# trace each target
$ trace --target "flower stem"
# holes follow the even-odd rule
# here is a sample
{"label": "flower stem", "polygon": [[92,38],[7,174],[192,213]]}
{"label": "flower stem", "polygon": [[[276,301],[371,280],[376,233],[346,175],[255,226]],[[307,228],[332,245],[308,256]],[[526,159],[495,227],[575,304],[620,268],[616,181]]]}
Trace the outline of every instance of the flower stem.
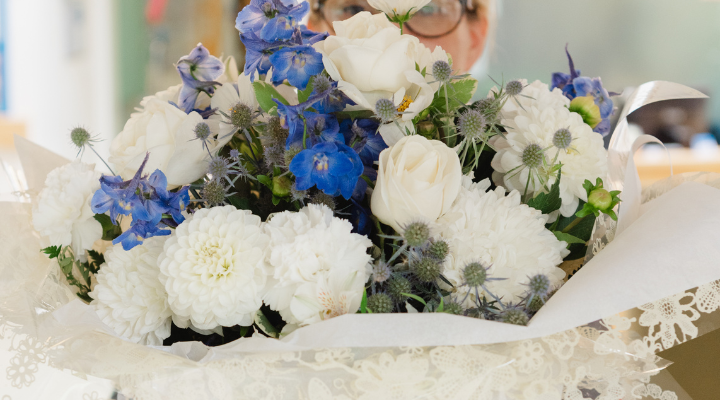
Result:
{"label": "flower stem", "polygon": [[562,233],[567,233],[573,229],[575,227],[583,220],[588,216],[586,216],[581,218],[577,217],[568,225],[562,230]]}
{"label": "flower stem", "polygon": [[404,23],[401,21],[400,20],[399,25],[401,36],[403,33],[403,27]]}
{"label": "flower stem", "polygon": [[112,175],[116,175],[112,169],[103,158],[103,157],[100,156],[91,144],[88,144],[88,146],[96,155],[103,163],[108,169],[112,174]]}

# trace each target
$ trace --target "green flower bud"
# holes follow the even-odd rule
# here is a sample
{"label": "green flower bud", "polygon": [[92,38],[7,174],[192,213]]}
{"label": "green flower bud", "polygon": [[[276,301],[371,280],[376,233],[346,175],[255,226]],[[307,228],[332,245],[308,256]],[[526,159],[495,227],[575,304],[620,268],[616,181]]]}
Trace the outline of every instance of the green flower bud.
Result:
{"label": "green flower bud", "polygon": [[394,307],[394,304],[391,298],[387,294],[381,293],[377,293],[369,297],[367,301],[367,307],[374,313],[391,313]]}
{"label": "green flower bud", "polygon": [[391,279],[388,283],[387,289],[388,293],[394,300],[398,302],[403,301],[408,297],[402,293],[411,293],[412,289],[412,286],[410,282],[407,278],[400,276]]}
{"label": "green flower bud", "polygon": [[405,227],[404,235],[403,236],[408,246],[413,247],[421,247],[425,245],[430,238],[430,228],[426,223],[422,222],[412,222]]}
{"label": "green flower bud", "polygon": [[464,273],[464,277],[467,284],[471,287],[475,287],[480,286],[484,284],[487,277],[487,270],[478,262],[470,262],[465,268]]}
{"label": "green flower bud", "polygon": [[606,210],[611,206],[612,202],[612,196],[608,191],[603,188],[593,190],[588,197],[588,203],[595,207],[599,210]]}
{"label": "green flower bud", "polygon": [[503,322],[512,324],[526,326],[529,320],[528,315],[522,310],[518,308],[511,308],[502,312],[499,319]]}
{"label": "green flower bud", "polygon": [[442,264],[435,259],[430,257],[425,257],[421,259],[412,263],[411,265],[411,269],[420,281],[425,282],[433,282],[437,280],[439,276],[442,271]]}
{"label": "green flower bud", "polygon": [[283,175],[279,176],[273,177],[272,182],[272,192],[274,196],[281,197],[286,197],[290,195],[293,182],[287,175]]}
{"label": "green flower bud", "polygon": [[460,304],[453,302],[449,302],[444,304],[443,312],[446,313],[456,315],[462,315],[464,311],[463,308]]}
{"label": "green flower bud", "polygon": [[571,101],[569,109],[570,111],[575,112],[581,115],[585,123],[594,129],[602,120],[599,106],[595,104],[594,98],[591,96],[584,96],[580,97],[577,97]]}

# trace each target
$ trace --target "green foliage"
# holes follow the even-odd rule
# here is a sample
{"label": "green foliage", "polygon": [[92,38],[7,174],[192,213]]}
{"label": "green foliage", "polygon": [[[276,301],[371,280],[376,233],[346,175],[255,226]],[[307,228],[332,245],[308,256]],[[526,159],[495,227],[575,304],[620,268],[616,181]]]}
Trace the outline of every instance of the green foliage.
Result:
{"label": "green foliage", "polygon": [[471,99],[477,87],[478,82],[473,78],[466,78],[461,80],[455,81],[450,83],[447,88],[447,99],[445,96],[445,91],[442,87],[435,93],[435,97],[430,107],[440,113],[447,113],[446,103],[449,107],[451,112],[461,107],[464,107]]}
{"label": "green foliage", "polygon": [[368,297],[367,294],[367,289],[364,289],[360,307],[360,313],[368,313],[367,306]]}
{"label": "green foliage", "polygon": [[111,241],[118,237],[122,232],[122,231],[119,225],[115,225],[112,220],[108,215],[104,214],[95,214],[94,217],[101,225],[103,230],[102,240]]}
{"label": "green foliage", "polygon": [[280,330],[276,328],[262,310],[258,310],[255,316],[254,321],[258,328],[267,335],[275,338],[279,337]]}
{"label": "green foliage", "polygon": [[540,193],[535,197],[527,201],[527,205],[540,211],[544,214],[549,214],[560,209],[562,202],[560,195],[559,185],[561,178],[561,172],[559,169],[557,179],[551,188],[549,193]]}
{"label": "green foliage", "polygon": [[569,245],[567,246],[574,244],[584,244],[587,242],[572,235],[558,231],[553,232],[559,241],[564,241]]}
{"label": "green foliage", "polygon": [[595,186],[591,181],[587,180],[583,183],[587,195],[588,201],[576,214],[579,219],[589,215],[593,215],[597,218],[601,213],[605,213],[613,219],[617,221],[617,216],[613,209],[622,200],[618,197],[621,191],[608,191],[604,189],[602,178],[597,178]]}
{"label": "green foliage", "polygon": [[256,97],[261,108],[266,112],[272,114],[271,110],[272,110],[278,106],[272,99],[276,99],[283,104],[287,105],[289,104],[285,98],[278,92],[272,84],[264,83],[266,82],[254,81],[253,86],[255,91]]}
{"label": "green foliage", "polygon": [[49,246],[49,247],[42,249],[41,252],[47,255],[49,259],[57,258],[62,250],[62,246]]}

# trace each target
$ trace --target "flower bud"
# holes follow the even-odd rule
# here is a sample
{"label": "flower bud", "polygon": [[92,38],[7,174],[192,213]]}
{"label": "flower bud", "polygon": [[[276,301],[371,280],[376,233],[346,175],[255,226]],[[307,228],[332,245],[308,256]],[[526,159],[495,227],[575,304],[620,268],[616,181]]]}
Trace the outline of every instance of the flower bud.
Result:
{"label": "flower bud", "polygon": [[591,96],[585,96],[577,97],[571,101],[569,109],[570,111],[575,112],[581,115],[585,123],[594,129],[602,120],[599,106],[595,104],[595,99]]}
{"label": "flower bud", "polygon": [[411,293],[412,289],[412,286],[410,282],[407,278],[400,276],[391,279],[388,283],[387,290],[389,295],[397,302],[404,301],[407,297],[405,294]]}
{"label": "flower bud", "polygon": [[444,304],[443,312],[446,313],[456,315],[462,315],[464,311],[462,306],[459,304],[455,302],[449,302]]}
{"label": "flower bud", "polygon": [[437,280],[439,276],[442,271],[442,264],[435,259],[429,257],[425,257],[421,259],[412,263],[411,265],[411,269],[420,281],[425,282],[433,282]]}
{"label": "flower bud", "polygon": [[430,244],[425,252],[426,255],[430,257],[436,258],[437,260],[444,261],[447,256],[449,252],[449,246],[447,242],[443,240],[431,240]]}
{"label": "flower bud", "polygon": [[529,320],[528,315],[522,310],[518,308],[510,308],[500,313],[500,320],[503,322],[512,324],[526,326]]}
{"label": "flower bud", "polygon": [[515,96],[519,95],[522,92],[523,88],[523,84],[519,81],[515,80],[508,82],[505,86],[505,90],[507,94],[511,96]]}
{"label": "flower bud", "polygon": [[70,134],[72,143],[77,147],[81,149],[90,142],[91,138],[90,133],[86,129],[81,127],[73,128]]}
{"label": "flower bud", "polygon": [[441,82],[445,82],[449,81],[452,74],[452,70],[448,62],[442,60],[438,60],[433,63],[432,68],[432,72],[433,76],[436,80]]}
{"label": "flower bud", "polygon": [[393,300],[386,294],[382,293],[378,293],[370,296],[367,300],[367,307],[374,313],[391,313],[394,307]]}
{"label": "flower bud", "polygon": [[408,246],[413,247],[421,247],[425,245],[430,238],[430,230],[429,226],[425,223],[421,222],[412,222],[406,226],[403,236]]}
{"label": "flower bud", "polygon": [[484,284],[487,277],[487,270],[478,262],[470,262],[465,268],[464,273],[464,277],[467,284],[471,287],[475,287],[480,286]]}
{"label": "flower bud", "polygon": [[588,199],[588,203],[593,206],[599,210],[607,210],[611,206],[612,202],[612,196],[608,191],[603,188],[599,188],[594,190],[589,194]]}
{"label": "flower bud", "polygon": [[286,175],[277,176],[273,177],[272,182],[272,192],[274,196],[281,197],[286,197],[290,195],[291,188],[293,183],[291,179]]}

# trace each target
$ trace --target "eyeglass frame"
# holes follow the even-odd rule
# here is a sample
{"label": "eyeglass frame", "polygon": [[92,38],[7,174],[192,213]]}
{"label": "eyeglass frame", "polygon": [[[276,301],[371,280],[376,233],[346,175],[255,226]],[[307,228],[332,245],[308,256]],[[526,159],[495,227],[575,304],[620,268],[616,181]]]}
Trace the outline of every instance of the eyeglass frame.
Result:
{"label": "eyeglass frame", "polygon": [[[461,23],[463,18],[467,12],[473,10],[471,3],[466,0],[458,0],[461,4],[461,13],[457,21],[451,29],[444,33],[437,35],[424,35],[416,31],[407,23],[404,25],[406,28],[417,36],[428,39],[434,39],[443,37],[448,35],[455,31]],[[335,21],[328,21],[323,11],[323,8],[327,0],[317,0],[317,8],[314,8],[321,16],[324,21],[329,24]]]}

